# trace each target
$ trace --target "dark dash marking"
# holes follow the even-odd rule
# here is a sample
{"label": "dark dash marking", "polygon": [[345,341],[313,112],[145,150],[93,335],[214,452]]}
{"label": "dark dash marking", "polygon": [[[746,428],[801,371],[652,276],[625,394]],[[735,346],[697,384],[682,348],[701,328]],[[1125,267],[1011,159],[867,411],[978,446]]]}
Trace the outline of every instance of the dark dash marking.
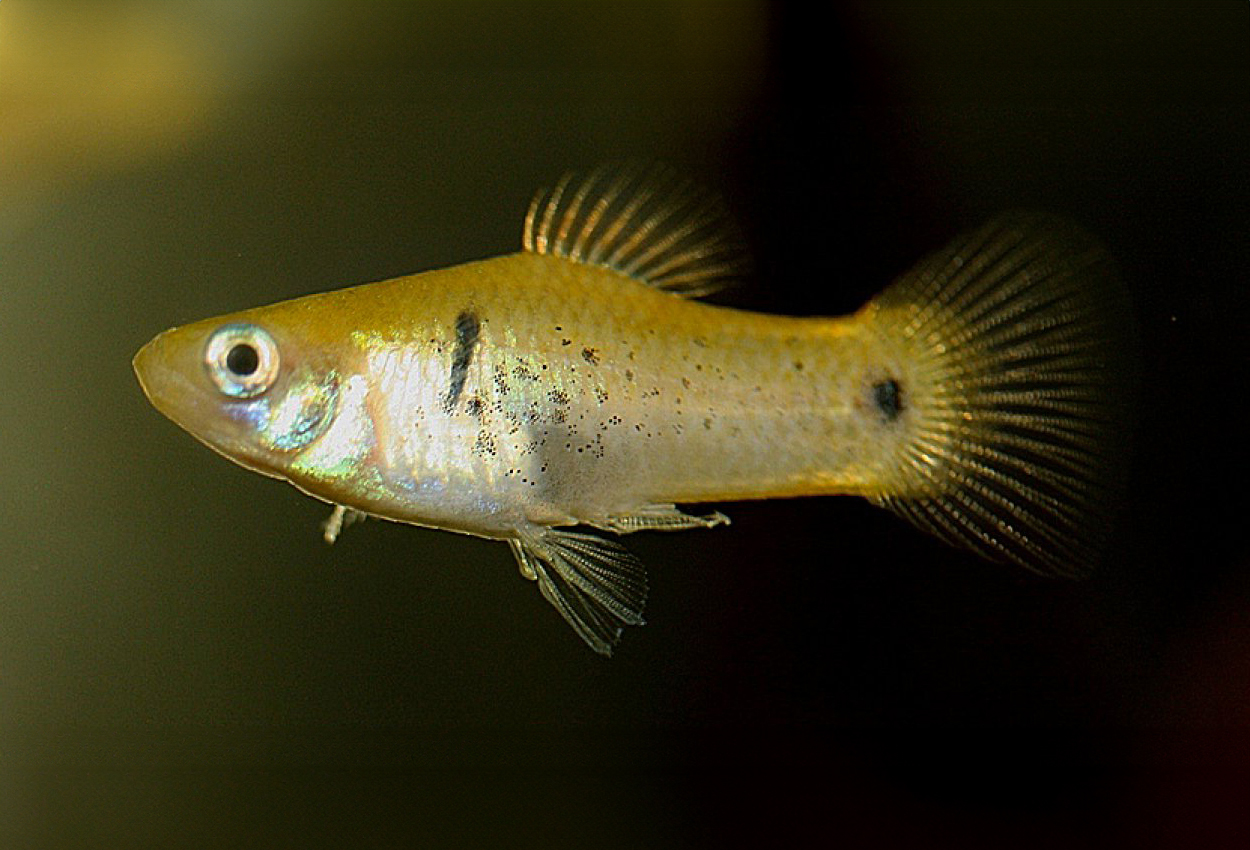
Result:
{"label": "dark dash marking", "polygon": [[463,391],[467,376],[467,372],[475,352],[479,340],[480,324],[475,314],[467,310],[460,313],[455,322],[456,346],[453,354],[448,389],[445,401],[445,408],[449,411],[454,409]]}
{"label": "dark dash marking", "polygon": [[898,418],[903,408],[901,389],[898,383],[893,379],[888,379],[872,385],[873,398],[877,406],[887,421],[893,421]]}
{"label": "dark dash marking", "polygon": [[598,350],[588,347],[583,348],[581,353],[584,360],[591,365],[597,365],[599,362],[597,351]]}

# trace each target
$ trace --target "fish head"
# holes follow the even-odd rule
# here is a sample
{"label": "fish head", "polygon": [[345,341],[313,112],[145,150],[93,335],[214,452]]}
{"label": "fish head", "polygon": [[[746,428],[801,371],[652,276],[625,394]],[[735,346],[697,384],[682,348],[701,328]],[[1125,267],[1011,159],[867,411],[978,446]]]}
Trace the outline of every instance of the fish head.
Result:
{"label": "fish head", "polygon": [[289,477],[288,471],[303,451],[320,439],[333,423],[339,406],[340,374],[333,360],[315,340],[260,310],[207,320],[165,331],[143,346],[133,359],[133,367],[145,395],[159,411],[202,442],[243,467],[275,477]]}

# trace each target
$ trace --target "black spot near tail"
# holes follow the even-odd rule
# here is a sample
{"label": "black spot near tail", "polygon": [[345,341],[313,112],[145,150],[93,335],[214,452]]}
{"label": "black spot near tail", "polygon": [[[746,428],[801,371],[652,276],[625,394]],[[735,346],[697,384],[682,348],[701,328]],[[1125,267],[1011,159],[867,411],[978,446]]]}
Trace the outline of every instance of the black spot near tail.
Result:
{"label": "black spot near tail", "polygon": [[448,389],[444,404],[448,411],[454,409],[463,391],[469,367],[471,363],[479,340],[480,324],[475,314],[467,310],[460,313],[455,322],[456,346],[453,354]]}
{"label": "black spot near tail", "polygon": [[873,400],[886,421],[895,421],[903,410],[903,401],[901,388],[897,381],[891,378],[875,383],[872,388]]}

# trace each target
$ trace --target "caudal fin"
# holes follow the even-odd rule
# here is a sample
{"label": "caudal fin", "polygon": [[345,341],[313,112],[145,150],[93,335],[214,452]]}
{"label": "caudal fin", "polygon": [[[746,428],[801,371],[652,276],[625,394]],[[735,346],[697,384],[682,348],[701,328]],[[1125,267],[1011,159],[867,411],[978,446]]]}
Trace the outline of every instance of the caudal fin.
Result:
{"label": "caudal fin", "polygon": [[1014,562],[1048,575],[1079,576],[1089,572],[1101,552],[1119,496],[1117,487],[1127,446],[1124,366],[1131,325],[1125,297],[1106,254],[1087,234],[1061,220],[1032,214],[1011,214],[974,231],[919,264],[864,308],[863,314],[913,367],[914,385],[906,389],[914,436],[899,455],[901,486],[873,496],[874,500],[941,538],[995,560]]}

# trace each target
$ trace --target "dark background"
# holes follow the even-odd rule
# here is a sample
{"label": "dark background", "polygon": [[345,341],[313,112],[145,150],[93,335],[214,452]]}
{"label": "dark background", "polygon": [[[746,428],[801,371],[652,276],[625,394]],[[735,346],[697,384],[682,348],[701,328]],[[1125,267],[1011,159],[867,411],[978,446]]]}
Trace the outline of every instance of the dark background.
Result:
{"label": "dark background", "polygon": [[[1168,838],[1194,845],[1244,829],[1250,719],[1250,548],[1245,539],[1245,284],[1250,263],[1250,7],[1243,3],[570,3],[140,2],[32,4],[2,0],[0,19],[0,447],[0,835],[10,847],[203,847],[593,846],[597,847],[1046,845]],[[665,160],[725,195],[756,254],[756,274],[721,302],[795,315],[850,312],[927,251],[1007,207],[1050,209],[1098,233],[1118,259],[1137,306],[1142,384],[1131,489],[1103,571],[1085,583],[1049,582],[953,551],[854,498],[723,505],[735,524],[717,532],[634,536],[627,543],[652,568],[648,626],[628,632],[613,660],[593,656],[525,581],[504,545],[379,522],[351,528],[334,548],[319,539],[324,506],[219,459],[149,408],[128,367],[135,349],[164,327],[265,302],[515,250],[529,194],[567,170],[619,159]]]}

